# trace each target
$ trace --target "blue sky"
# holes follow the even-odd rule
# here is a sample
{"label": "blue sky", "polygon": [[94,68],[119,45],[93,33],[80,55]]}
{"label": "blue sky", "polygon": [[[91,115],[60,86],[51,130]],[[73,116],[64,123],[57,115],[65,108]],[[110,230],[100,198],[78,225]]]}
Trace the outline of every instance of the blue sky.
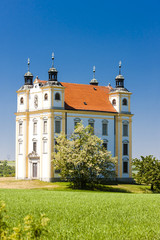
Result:
{"label": "blue sky", "polygon": [[1,109],[0,140],[0,159],[14,159],[15,137],[15,119],[14,112],[16,112],[16,92],[24,82],[23,76],[27,70],[27,58],[30,57],[31,61],[31,71],[36,78],[37,74],[41,80],[48,80],[48,70],[51,65],[51,52],[55,51],[55,65],[59,72],[59,81],[88,84],[92,76],[92,66],[96,65],[96,77],[100,85],[106,85],[110,84],[115,87],[115,77],[118,73],[118,61],[122,60],[122,73],[125,78],[125,87],[133,93],[131,101],[131,110],[134,115],[133,120],[133,157],[145,156],[151,154],[160,159],[160,102],[159,98],[160,74],[160,2],[155,0],[151,1],[138,0],[130,1],[126,0],[118,1],[102,1],[86,0],[76,1],[32,0],[0,0],[0,65],[1,77],[0,81],[1,85],[0,105]]}

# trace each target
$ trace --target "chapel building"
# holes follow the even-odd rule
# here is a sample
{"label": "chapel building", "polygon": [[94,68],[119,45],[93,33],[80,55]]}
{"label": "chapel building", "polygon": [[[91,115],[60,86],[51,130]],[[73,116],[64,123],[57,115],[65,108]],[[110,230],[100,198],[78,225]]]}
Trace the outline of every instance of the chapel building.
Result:
{"label": "chapel building", "polygon": [[119,65],[119,74],[115,79],[115,89],[110,84],[107,86],[99,86],[98,82],[95,78],[95,66],[93,69],[93,78],[89,84],[80,84],[61,82],[58,81],[58,72],[54,65],[54,55],[52,55],[52,66],[48,72],[48,80],[42,81],[37,76],[33,82],[33,76],[29,69],[30,63],[28,59],[28,71],[24,76],[24,84],[17,92],[17,100],[16,125],[16,179],[39,179],[45,181],[56,181],[60,178],[59,171],[54,169],[52,158],[52,154],[55,149],[56,137],[63,131],[68,137],[72,134],[77,123],[81,121],[84,126],[91,125],[94,130],[94,134],[102,139],[104,147],[111,152],[113,157],[117,157],[118,161],[116,166],[117,178],[121,181],[128,182],[132,180],[132,168],[131,164],[132,154],[132,116],[130,106],[130,97],[132,93],[127,90],[124,86],[124,78],[121,74],[121,61]]}

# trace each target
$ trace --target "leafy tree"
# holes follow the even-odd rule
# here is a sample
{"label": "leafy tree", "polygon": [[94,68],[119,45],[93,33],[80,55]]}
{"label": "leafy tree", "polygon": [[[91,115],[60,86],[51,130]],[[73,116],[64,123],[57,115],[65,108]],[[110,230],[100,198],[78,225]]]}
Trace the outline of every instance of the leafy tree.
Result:
{"label": "leafy tree", "polygon": [[61,169],[60,174],[62,178],[72,183],[74,187],[79,188],[85,188],[87,183],[94,185],[95,183],[99,183],[101,179],[111,178],[115,177],[115,159],[111,157],[111,154],[103,146],[103,141],[99,138],[93,134],[93,130],[91,126],[83,127],[82,123],[78,123],[73,133],[68,140],[64,133],[61,133],[56,139],[57,144],[55,145],[56,151],[53,155],[53,161],[56,169]]}
{"label": "leafy tree", "polygon": [[148,185],[149,184],[151,185],[151,189],[153,192],[154,188],[156,188],[160,189],[160,161],[156,159],[156,158],[151,155],[145,157],[141,156],[141,159],[136,159],[138,158],[133,159],[133,169],[135,172],[133,175],[133,176],[137,182],[138,183],[144,183]]}
{"label": "leafy tree", "polygon": [[5,161],[1,161],[0,166],[0,177],[4,177],[2,176],[6,177],[11,176],[15,176],[15,166],[10,166],[7,161],[8,160],[3,160]]}

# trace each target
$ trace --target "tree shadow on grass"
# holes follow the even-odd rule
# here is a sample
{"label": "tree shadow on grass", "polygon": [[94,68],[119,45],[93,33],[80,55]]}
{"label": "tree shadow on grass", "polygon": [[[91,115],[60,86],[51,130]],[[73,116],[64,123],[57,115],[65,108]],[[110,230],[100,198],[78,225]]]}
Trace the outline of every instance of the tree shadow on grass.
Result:
{"label": "tree shadow on grass", "polygon": [[117,192],[126,193],[130,193],[132,192],[126,189],[115,187],[110,186],[106,185],[98,185],[92,190],[96,191],[111,192]]}
{"label": "tree shadow on grass", "polygon": [[88,185],[84,188],[83,189],[75,188],[74,189],[73,185],[68,186],[68,189],[77,190],[90,191],[105,192],[112,192],[127,193],[133,193],[127,189],[119,188],[120,187],[115,187],[107,185],[100,184],[96,184],[94,185]]}

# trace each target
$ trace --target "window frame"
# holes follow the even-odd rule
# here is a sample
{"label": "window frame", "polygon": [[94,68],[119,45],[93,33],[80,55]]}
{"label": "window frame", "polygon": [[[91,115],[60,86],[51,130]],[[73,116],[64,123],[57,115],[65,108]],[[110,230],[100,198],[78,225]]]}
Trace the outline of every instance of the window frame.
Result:
{"label": "window frame", "polygon": [[[53,98],[57,101],[60,101],[61,100],[61,96],[59,92],[56,92],[55,94],[55,98]],[[58,98],[56,97],[59,96]]]}
{"label": "window frame", "polygon": [[34,121],[33,124],[33,135],[37,135],[37,122]]}
{"label": "window frame", "polygon": [[[124,137],[128,137],[129,135],[129,121],[125,120],[121,122],[123,123],[122,124],[123,128],[122,126],[123,130],[122,128],[123,136]],[[127,126],[127,134],[125,134],[125,131],[124,126]]]}
{"label": "window frame", "polygon": [[89,124],[92,128],[92,133],[94,136],[95,128],[95,120],[93,119],[89,119],[88,122],[88,126]]}
{"label": "window frame", "polygon": [[[108,136],[108,120],[102,120],[102,136]],[[104,125],[106,125],[106,133],[103,132],[105,132],[104,129]]]}
{"label": "window frame", "polygon": [[128,137],[128,124],[124,123],[123,126],[123,137]]}
{"label": "window frame", "polygon": [[22,136],[23,134],[23,122],[19,122],[19,131],[18,129],[19,133],[19,136]]}
{"label": "window frame", "polygon": [[37,141],[33,141],[33,152],[37,153]]}
{"label": "window frame", "polygon": [[[129,165],[128,161],[123,161],[123,169],[123,174],[128,174],[129,172]],[[128,166],[124,166],[126,163],[127,165]],[[125,172],[125,170],[126,170],[126,171]]]}
{"label": "window frame", "polygon": [[43,134],[47,134],[48,133],[47,129],[48,131],[48,121],[45,119],[44,118],[43,125]]}
{"label": "window frame", "polygon": [[81,119],[79,118],[75,118],[74,121],[74,129],[77,125],[77,124],[81,122]]}
{"label": "window frame", "polygon": [[20,105],[23,105],[24,103],[24,97],[20,97]]}
{"label": "window frame", "polygon": [[115,106],[116,106],[116,101],[115,97],[112,101],[112,105]]}
{"label": "window frame", "polygon": [[[56,134],[60,134],[62,130],[61,122],[62,118],[60,116],[56,116],[54,122],[54,131]],[[59,122],[60,126],[59,124],[60,128],[60,132],[55,131],[57,130],[56,127],[56,123]]]}
{"label": "window frame", "polygon": [[[108,151],[108,140],[107,139],[103,139],[103,143],[102,144],[106,151],[107,149]],[[104,146],[105,144],[106,146],[107,147]]]}
{"label": "window frame", "polygon": [[18,155],[23,155],[23,145],[22,141],[19,141],[18,146]]}
{"label": "window frame", "polygon": [[45,93],[44,96],[44,101],[48,101],[48,93]]}
{"label": "window frame", "polygon": [[122,101],[122,105],[124,106],[128,106],[128,100],[125,98],[123,98]]}
{"label": "window frame", "polygon": [[128,142],[124,141],[126,142],[123,142],[123,154],[124,156],[128,156],[129,152],[129,146]]}
{"label": "window frame", "polygon": [[43,154],[47,154],[47,139],[43,139]]}

